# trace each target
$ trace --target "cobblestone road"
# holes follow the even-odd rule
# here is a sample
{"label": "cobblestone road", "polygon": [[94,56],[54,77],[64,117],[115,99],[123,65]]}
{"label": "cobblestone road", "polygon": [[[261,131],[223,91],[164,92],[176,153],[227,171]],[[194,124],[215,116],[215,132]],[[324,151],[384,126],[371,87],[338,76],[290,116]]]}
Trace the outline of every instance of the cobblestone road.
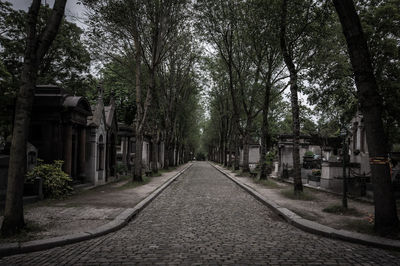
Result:
{"label": "cobblestone road", "polygon": [[25,264],[30,265],[93,265],[172,264],[219,265],[224,264],[247,265],[319,265],[400,265],[400,254],[320,237],[299,230],[286,223],[208,164],[204,162],[194,164],[185,174],[180,177],[123,229],[99,238],[44,251],[6,257],[0,260],[1,265]]}

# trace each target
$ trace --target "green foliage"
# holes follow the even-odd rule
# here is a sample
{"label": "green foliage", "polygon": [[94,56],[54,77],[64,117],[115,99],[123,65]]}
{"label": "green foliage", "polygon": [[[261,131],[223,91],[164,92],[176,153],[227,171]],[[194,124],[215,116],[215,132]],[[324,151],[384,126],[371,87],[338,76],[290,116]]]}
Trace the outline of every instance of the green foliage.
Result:
{"label": "green foliage", "polygon": [[43,182],[43,192],[45,197],[50,198],[62,198],[70,194],[72,190],[70,183],[73,180],[64,172],[62,170],[63,161],[57,160],[52,164],[43,163],[43,161],[39,159],[38,161],[38,165],[31,170],[31,171],[27,173],[26,178],[28,182],[32,181],[38,177],[42,178]]}
{"label": "green foliage", "polygon": [[332,6],[328,5],[324,13],[324,23],[321,23],[320,28],[314,32],[315,39],[319,44],[315,50],[312,57],[309,57],[306,62],[307,68],[304,74],[307,78],[309,85],[303,87],[303,92],[307,94],[309,102],[315,106],[315,110],[328,121],[334,120],[338,120],[344,117],[349,121],[354,113],[357,106],[356,93],[352,70],[347,52],[346,44],[339,21],[335,12]]}
{"label": "green foliage", "polygon": [[[357,94],[353,76],[353,71],[350,64],[345,40],[342,31],[340,23],[332,6],[328,4],[325,15],[325,23],[321,24],[317,32],[319,45],[307,62],[308,68],[305,74],[310,85],[304,88],[303,92],[307,93],[310,104],[315,104],[318,115],[323,119],[317,124],[322,136],[332,136],[337,135],[338,121],[349,122],[357,110]],[[358,0],[356,4],[367,40],[372,59],[375,75],[379,88],[379,92],[383,99],[385,128],[390,144],[400,143],[400,131],[399,127],[400,113],[398,102],[400,98],[400,84],[398,80],[400,73],[400,31],[398,25],[400,21],[400,0]]]}
{"label": "green foliage", "polygon": [[116,103],[117,109],[118,121],[123,122],[128,125],[132,124],[136,113],[136,107],[134,91],[135,82],[133,72],[134,67],[134,63],[131,57],[117,57],[109,63],[104,65],[100,72],[103,76],[102,80],[104,89],[105,102],[109,102],[112,95]]}
{"label": "green foliage", "polygon": [[400,95],[400,84],[399,80],[400,72],[400,31],[399,27],[400,19],[400,0],[360,0],[358,5],[362,24],[368,43],[372,59],[375,75],[379,88],[379,93],[383,99],[384,111],[383,117],[386,133],[388,136],[389,144],[400,143],[400,107],[399,103]]}
{"label": "green foliage", "polygon": [[127,168],[126,165],[119,163],[117,163],[116,168],[116,172],[121,175],[126,173],[127,172]]}
{"label": "green foliage", "polygon": [[198,152],[196,155],[196,160],[201,161],[207,160],[206,159],[206,155],[202,152]]}
{"label": "green foliage", "polygon": [[[82,95],[86,96],[93,87],[91,82],[92,78],[88,73],[90,65],[90,56],[81,39],[83,30],[71,22],[64,19],[60,27],[59,31],[48,52],[45,56],[38,70],[38,77],[37,84],[59,84],[64,88],[73,94]],[[11,134],[13,114],[16,96],[20,85],[20,78],[22,71],[25,46],[27,13],[21,10],[17,11],[12,8],[12,4],[8,2],[0,2],[0,33],[1,31],[0,43],[0,135],[4,138]],[[40,9],[38,20],[38,33],[42,32],[50,14],[50,8],[43,5]]]}
{"label": "green foliage", "polygon": [[321,176],[321,170],[319,169],[312,169],[312,175],[315,176]]}
{"label": "green foliage", "polygon": [[304,154],[305,157],[310,157],[314,156],[314,153],[311,151],[306,151]]}
{"label": "green foliage", "polygon": [[274,150],[270,150],[272,151],[268,151],[266,155],[266,158],[265,159],[268,166],[272,166],[273,161],[276,157],[276,151]]}
{"label": "green foliage", "polygon": [[[271,133],[275,135],[282,134],[291,134],[293,130],[292,125],[292,116],[290,107],[288,102],[282,102],[276,110],[272,110],[269,118],[270,122]],[[318,131],[316,123],[312,119],[312,117],[315,116],[315,112],[310,108],[300,102],[299,101],[300,113],[300,130],[301,134],[310,135],[317,134]],[[275,113],[279,111],[279,114]]]}

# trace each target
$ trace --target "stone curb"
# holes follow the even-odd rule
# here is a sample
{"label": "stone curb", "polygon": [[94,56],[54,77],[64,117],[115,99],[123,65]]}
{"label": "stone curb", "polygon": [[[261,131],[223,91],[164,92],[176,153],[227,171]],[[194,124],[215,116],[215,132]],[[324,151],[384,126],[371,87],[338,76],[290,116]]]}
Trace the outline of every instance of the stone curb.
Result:
{"label": "stone curb", "polygon": [[243,183],[236,178],[230,175],[230,173],[226,172],[218,166],[210,162],[212,166],[254,197],[284,219],[290,224],[304,231],[315,234],[334,239],[338,239],[354,243],[392,250],[400,251],[400,241],[376,236],[372,236],[364,234],[342,230],[335,229],[309,220],[303,218],[286,208],[280,207],[279,205],[263,196],[251,187]]}
{"label": "stone curb", "polygon": [[110,222],[97,228],[85,232],[81,232],[63,236],[61,236],[45,239],[23,242],[0,244],[0,257],[43,250],[91,239],[110,233],[122,228],[164,190],[182,174],[194,164],[190,164],[165,182],[140,202],[133,208],[127,208]]}

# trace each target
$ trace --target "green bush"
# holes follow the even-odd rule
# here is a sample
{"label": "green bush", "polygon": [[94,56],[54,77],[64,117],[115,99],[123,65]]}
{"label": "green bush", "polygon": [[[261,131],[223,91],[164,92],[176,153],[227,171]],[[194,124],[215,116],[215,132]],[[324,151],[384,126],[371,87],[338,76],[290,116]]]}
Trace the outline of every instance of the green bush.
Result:
{"label": "green bush", "polygon": [[128,169],[127,169],[126,165],[122,164],[123,163],[118,163],[116,166],[116,172],[121,175],[127,173]]}
{"label": "green bush", "polygon": [[274,158],[276,157],[276,152],[274,151],[268,151],[265,157],[266,163],[268,166],[272,166]]}
{"label": "green bush", "polygon": [[315,176],[319,176],[320,178],[321,174],[321,170],[319,169],[312,169],[312,175]]}
{"label": "green bush", "polygon": [[72,190],[70,183],[72,180],[68,175],[68,174],[62,171],[62,166],[64,162],[61,160],[55,160],[53,164],[47,164],[43,163],[43,160],[38,159],[38,165],[28,172],[26,176],[26,181],[31,182],[38,177],[42,178],[43,182],[43,193],[46,198],[61,198],[66,196],[70,194]]}
{"label": "green bush", "polygon": [[314,155],[315,154],[311,151],[307,151],[304,153],[304,157],[313,157]]}

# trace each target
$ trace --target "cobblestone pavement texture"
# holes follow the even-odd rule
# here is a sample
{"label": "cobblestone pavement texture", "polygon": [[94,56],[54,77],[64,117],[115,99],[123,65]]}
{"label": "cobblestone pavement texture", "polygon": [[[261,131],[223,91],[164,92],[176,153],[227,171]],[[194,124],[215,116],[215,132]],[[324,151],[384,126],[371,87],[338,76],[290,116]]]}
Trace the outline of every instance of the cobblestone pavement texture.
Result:
{"label": "cobblestone pavement texture", "polygon": [[266,185],[264,185],[260,182],[257,183],[255,178],[241,176],[233,172],[229,169],[216,166],[226,172],[232,177],[242,183],[250,187],[271,201],[294,212],[303,218],[337,229],[342,229],[350,231],[357,232],[358,227],[354,225],[362,225],[364,229],[370,226],[368,220],[372,218],[374,213],[374,204],[367,202],[362,202],[348,198],[348,207],[357,210],[353,215],[341,215],[334,213],[323,212],[323,209],[335,206],[341,206],[342,196],[329,193],[315,189],[304,188],[306,192],[313,197],[313,200],[295,200],[283,195],[282,191],[294,189],[292,184],[280,182],[278,180],[270,178],[269,180],[278,187],[273,187]]}
{"label": "cobblestone pavement texture", "polygon": [[[44,239],[89,231],[106,224],[110,222],[127,208],[132,208],[151,193],[184,168],[189,165],[185,164],[172,171],[164,173],[160,176],[150,178],[148,183],[137,187],[127,188],[122,187],[131,180],[123,180],[97,187],[93,189],[76,194],[66,199],[56,200],[47,200],[28,205],[25,207],[25,221],[34,225],[41,230],[34,230],[27,232],[29,240]],[[17,238],[0,238],[0,242],[18,242]],[[0,224],[4,217],[0,216]]]}
{"label": "cobblestone pavement texture", "polygon": [[207,163],[196,163],[147,207],[132,221],[121,230],[95,239],[44,251],[6,257],[0,260],[0,265],[13,265],[17,264],[32,265],[130,265],[134,264],[147,265],[153,264],[190,265],[219,265],[223,264],[246,265],[400,265],[400,253],[392,252],[320,237],[302,231],[288,224],[274,214],[266,207],[249,195]]}

